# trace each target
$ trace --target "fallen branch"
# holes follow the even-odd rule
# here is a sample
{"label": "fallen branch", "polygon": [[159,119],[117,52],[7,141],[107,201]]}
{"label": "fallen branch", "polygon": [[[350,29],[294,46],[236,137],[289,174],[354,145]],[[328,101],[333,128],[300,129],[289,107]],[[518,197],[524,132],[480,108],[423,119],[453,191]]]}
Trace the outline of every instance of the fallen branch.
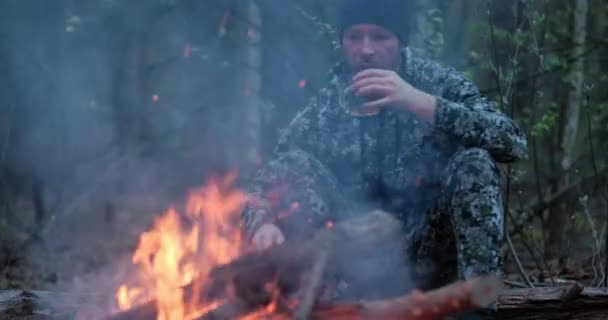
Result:
{"label": "fallen branch", "polygon": [[393,299],[363,302],[351,304],[344,304],[316,309],[311,319],[320,320],[370,320],[374,319],[395,320],[427,320],[442,319],[446,316],[453,315],[465,311],[488,307],[497,299],[502,289],[502,284],[500,280],[494,277],[486,277],[452,284],[448,286],[424,293],[417,291],[411,294]]}
{"label": "fallen branch", "polygon": [[499,318],[519,320],[563,319],[580,320],[578,319],[593,320],[605,319],[608,314],[608,288],[597,288],[587,287],[583,289],[579,284],[562,287],[539,287],[532,289],[513,289],[505,291],[498,300],[498,308]]}

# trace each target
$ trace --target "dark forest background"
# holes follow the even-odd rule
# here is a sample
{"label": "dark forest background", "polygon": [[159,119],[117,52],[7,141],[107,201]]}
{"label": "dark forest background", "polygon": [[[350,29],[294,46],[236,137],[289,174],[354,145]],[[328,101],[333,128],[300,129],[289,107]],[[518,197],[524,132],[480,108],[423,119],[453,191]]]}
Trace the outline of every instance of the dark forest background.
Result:
{"label": "dark forest background", "polygon": [[[0,10],[0,288],[41,288],[89,274],[131,252],[139,234],[167,204],[181,198],[190,188],[201,185],[209,176],[238,168],[244,181],[261,161],[267,159],[280,132],[299,108],[326,82],[328,70],[340,54],[335,29],[336,1],[312,0],[56,0],[52,1],[2,0]],[[516,286],[543,285],[576,280],[598,285],[605,279],[608,209],[607,167],[608,143],[608,3],[602,0],[413,0],[410,11],[410,45],[416,52],[452,66],[470,77],[526,130],[530,146],[527,160],[504,168],[508,238],[504,246],[509,283]]]}

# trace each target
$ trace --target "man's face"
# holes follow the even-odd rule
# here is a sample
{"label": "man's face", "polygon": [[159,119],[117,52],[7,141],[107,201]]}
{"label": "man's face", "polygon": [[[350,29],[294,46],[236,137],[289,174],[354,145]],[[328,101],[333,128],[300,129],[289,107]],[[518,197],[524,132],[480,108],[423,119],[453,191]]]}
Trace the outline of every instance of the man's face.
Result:
{"label": "man's face", "polygon": [[342,45],[346,60],[352,72],[355,73],[368,68],[376,68],[392,70],[397,70],[400,63],[400,41],[392,32],[380,26],[371,24],[354,25],[344,31],[342,39]]}

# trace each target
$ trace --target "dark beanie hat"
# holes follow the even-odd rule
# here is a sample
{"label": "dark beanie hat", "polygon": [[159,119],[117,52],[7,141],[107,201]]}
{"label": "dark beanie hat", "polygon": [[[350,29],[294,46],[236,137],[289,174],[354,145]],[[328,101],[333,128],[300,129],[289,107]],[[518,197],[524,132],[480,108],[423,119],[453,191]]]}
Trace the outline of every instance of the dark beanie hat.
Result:
{"label": "dark beanie hat", "polygon": [[408,0],[341,0],[339,26],[341,36],[346,29],[351,26],[357,24],[373,24],[381,26],[393,32],[403,43],[407,43],[407,38],[409,26],[408,15]]}

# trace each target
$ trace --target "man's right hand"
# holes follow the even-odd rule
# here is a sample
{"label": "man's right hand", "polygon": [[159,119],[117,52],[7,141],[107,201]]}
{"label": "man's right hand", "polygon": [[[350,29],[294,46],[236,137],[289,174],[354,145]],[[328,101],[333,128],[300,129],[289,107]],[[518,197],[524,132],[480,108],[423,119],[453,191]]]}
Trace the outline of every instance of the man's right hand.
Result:
{"label": "man's right hand", "polygon": [[263,250],[282,243],[286,240],[283,233],[275,224],[268,223],[261,226],[254,234],[252,238],[252,242],[257,250]]}

